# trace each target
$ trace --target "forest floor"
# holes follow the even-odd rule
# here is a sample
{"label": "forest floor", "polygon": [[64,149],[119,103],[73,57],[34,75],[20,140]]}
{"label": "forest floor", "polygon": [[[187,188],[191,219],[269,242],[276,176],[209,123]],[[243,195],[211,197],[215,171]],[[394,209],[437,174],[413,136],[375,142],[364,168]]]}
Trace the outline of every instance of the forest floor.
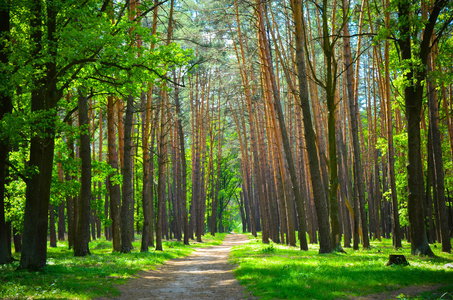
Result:
{"label": "forest floor", "polygon": [[[246,296],[246,292],[234,277],[232,271],[235,267],[228,262],[228,256],[233,246],[243,244],[250,240],[246,235],[238,234],[230,234],[225,237],[223,244],[219,246],[214,246],[207,248],[199,248],[192,255],[182,258],[168,261],[162,266],[156,270],[145,271],[139,274],[138,277],[131,280],[126,285],[119,285],[118,288],[121,294],[113,299],[138,299],[144,300],[151,299],[235,299],[254,298],[249,295]],[[99,300],[104,299],[111,299],[113,298],[99,298]]]}
{"label": "forest floor", "polygon": [[[409,297],[415,297],[420,295],[425,292],[431,292],[440,289],[443,285],[438,285],[425,285],[409,286],[398,290],[392,291],[376,294],[371,294],[366,296],[353,298],[350,299],[367,300],[374,300],[395,299],[400,299],[399,295],[405,295],[401,298],[406,299]],[[440,293],[436,299],[451,299],[451,294],[445,295],[447,296],[441,297],[442,295]],[[426,298],[421,298],[424,299]]]}

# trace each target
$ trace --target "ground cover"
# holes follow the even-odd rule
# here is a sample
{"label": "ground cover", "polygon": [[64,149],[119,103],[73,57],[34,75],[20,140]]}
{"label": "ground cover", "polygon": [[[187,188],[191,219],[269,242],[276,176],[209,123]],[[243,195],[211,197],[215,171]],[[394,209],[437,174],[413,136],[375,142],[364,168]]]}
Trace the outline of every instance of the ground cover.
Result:
{"label": "ground cover", "polygon": [[[214,237],[208,235],[203,237],[203,244],[192,241],[190,246],[186,246],[180,241],[163,241],[163,252],[153,250],[147,253],[140,253],[140,236],[136,236],[136,242],[133,243],[135,250],[128,254],[112,253],[112,243],[103,239],[90,242],[90,250],[92,255],[85,257],[73,257],[73,250],[67,250],[67,242],[58,242],[57,248],[48,248],[48,257],[47,266],[42,272],[16,271],[18,262],[8,265],[0,265],[0,299],[92,299],[92,298],[118,294],[116,285],[125,283],[131,278],[135,277],[140,271],[154,269],[165,261],[189,255],[197,248],[221,244],[226,234],[218,234]],[[17,259],[20,256],[13,254]]]}
{"label": "ground cover", "polygon": [[[249,243],[234,247],[232,251],[230,261],[238,265],[235,275],[241,284],[256,297],[263,299],[349,299],[374,294],[382,294],[381,299],[385,299],[384,293],[412,286],[428,286],[437,285],[442,286],[442,293],[437,298],[452,299],[453,289],[453,269],[445,269],[445,264],[453,262],[453,254],[440,253],[441,246],[437,244],[430,246],[439,258],[433,259],[410,255],[410,245],[403,242],[403,249],[397,251],[393,249],[391,240],[385,239],[381,242],[373,240],[371,249],[356,251],[345,249],[347,253],[318,254],[318,245],[309,245],[309,251],[301,251],[295,248],[275,244],[263,245],[258,238]],[[405,254],[411,266],[384,266],[388,260],[389,254]],[[420,299],[435,299],[435,292],[423,294]],[[403,294],[398,294],[401,299],[417,299]]]}

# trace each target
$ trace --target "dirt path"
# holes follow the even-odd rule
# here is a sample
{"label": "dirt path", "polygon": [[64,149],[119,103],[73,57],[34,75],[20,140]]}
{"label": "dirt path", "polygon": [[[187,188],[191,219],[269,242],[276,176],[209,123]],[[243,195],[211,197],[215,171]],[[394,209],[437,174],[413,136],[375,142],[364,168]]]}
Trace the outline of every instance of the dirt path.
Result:
{"label": "dirt path", "polygon": [[232,272],[233,266],[228,263],[228,256],[233,246],[245,243],[250,240],[245,235],[237,234],[227,235],[222,245],[198,249],[188,257],[169,261],[157,270],[147,271],[142,273],[139,278],[133,279],[126,285],[119,286],[120,296],[113,299],[143,300],[150,299],[245,299],[245,293],[243,288],[234,277]]}

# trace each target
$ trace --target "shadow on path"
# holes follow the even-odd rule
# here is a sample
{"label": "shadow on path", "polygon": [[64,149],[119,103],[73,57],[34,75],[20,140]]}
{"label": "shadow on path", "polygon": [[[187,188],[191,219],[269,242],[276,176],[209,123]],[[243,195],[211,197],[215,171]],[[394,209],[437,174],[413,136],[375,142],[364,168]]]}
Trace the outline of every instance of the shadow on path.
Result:
{"label": "shadow on path", "polygon": [[188,257],[168,261],[161,267],[157,270],[146,271],[140,274],[138,278],[130,280],[127,285],[122,285],[118,287],[121,295],[115,298],[100,298],[103,299],[126,299],[130,300],[165,299],[245,299],[246,295],[243,288],[234,277],[232,271],[233,267],[228,261],[228,256],[233,246],[243,244],[249,241],[247,236],[239,234],[231,234],[226,236],[222,245],[198,249]]}

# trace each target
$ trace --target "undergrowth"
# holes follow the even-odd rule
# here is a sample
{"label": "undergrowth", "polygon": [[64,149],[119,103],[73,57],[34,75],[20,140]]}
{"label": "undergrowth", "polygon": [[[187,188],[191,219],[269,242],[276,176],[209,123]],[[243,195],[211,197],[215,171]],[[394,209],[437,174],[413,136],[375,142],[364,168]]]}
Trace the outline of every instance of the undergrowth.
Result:
{"label": "undergrowth", "polygon": [[[0,299],[91,299],[96,297],[113,296],[118,295],[115,285],[125,283],[140,271],[152,269],[168,260],[189,255],[196,247],[204,247],[221,244],[226,234],[218,234],[214,237],[207,235],[203,237],[203,243],[190,241],[191,245],[187,246],[177,241],[163,241],[164,251],[154,251],[151,247],[149,252],[143,253],[139,252],[140,248],[140,236],[136,236],[137,242],[133,242],[134,250],[128,254],[112,253],[112,243],[103,239],[90,242],[90,249],[91,255],[84,257],[74,257],[72,250],[68,250],[67,242],[58,242],[56,248],[48,247],[47,266],[41,272],[17,271],[19,261],[6,265],[0,265]],[[20,259],[20,254],[13,254],[16,259]]]}
{"label": "undergrowth", "polygon": [[[262,299],[345,299],[386,292],[413,285],[443,285],[444,292],[437,292],[425,293],[419,296],[425,298],[406,298],[401,294],[402,299],[441,299],[452,299],[453,289],[453,270],[444,268],[445,264],[453,262],[453,255],[439,252],[441,248],[439,244],[431,246],[438,258],[417,257],[410,254],[410,245],[403,242],[403,249],[394,251],[391,240],[373,241],[369,250],[354,251],[350,249],[345,249],[346,253],[318,254],[319,247],[315,245],[309,245],[309,251],[300,251],[298,247],[289,247],[273,243],[263,244],[257,238],[250,243],[234,247],[231,256],[231,262],[239,266],[234,272],[236,277],[253,295]],[[386,267],[385,264],[388,260],[389,254],[404,254],[411,265],[405,267],[401,266],[394,266]]]}

